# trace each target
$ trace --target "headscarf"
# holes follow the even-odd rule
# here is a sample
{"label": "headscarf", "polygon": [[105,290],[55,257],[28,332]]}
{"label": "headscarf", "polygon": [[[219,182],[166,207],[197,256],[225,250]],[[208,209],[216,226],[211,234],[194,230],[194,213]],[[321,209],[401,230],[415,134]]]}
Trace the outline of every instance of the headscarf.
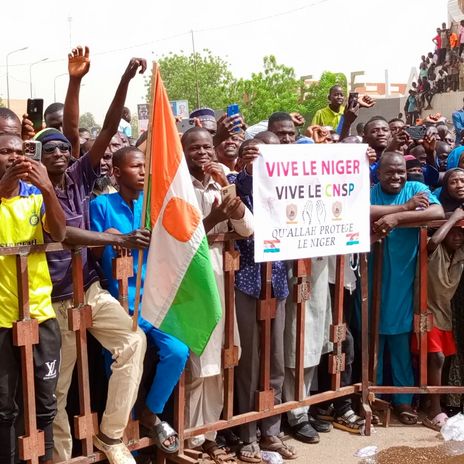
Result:
{"label": "headscarf", "polygon": [[456,172],[462,172],[464,175],[464,169],[460,168],[453,168],[447,170],[444,176],[443,181],[443,185],[439,196],[439,200],[443,207],[446,212],[452,212],[462,205],[464,203],[463,200],[459,200],[452,197],[449,192],[448,187],[448,182],[451,175]]}
{"label": "headscarf", "polygon": [[447,170],[453,169],[458,167],[461,157],[464,153],[464,146],[458,146],[451,151],[447,159]]}

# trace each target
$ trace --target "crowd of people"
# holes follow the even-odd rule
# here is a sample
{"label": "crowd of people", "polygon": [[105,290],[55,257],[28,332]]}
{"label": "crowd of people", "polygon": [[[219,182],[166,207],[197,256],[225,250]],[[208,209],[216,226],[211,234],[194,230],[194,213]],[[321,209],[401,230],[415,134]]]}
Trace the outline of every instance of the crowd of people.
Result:
{"label": "crowd of people", "polygon": [[[146,69],[145,59],[132,58],[122,76],[98,136],[92,137],[88,129],[79,127],[79,88],[90,66],[89,48],[76,47],[68,57],[69,84],[64,104],[54,103],[44,111],[44,128],[36,133],[27,114],[21,119],[8,108],[0,108],[0,244],[4,246],[62,241],[69,246],[82,246],[84,302],[91,306],[91,362],[92,400],[101,422],[93,444],[114,464],[130,464],[135,461],[121,437],[131,415],[138,419],[142,429],[165,453],[177,453],[180,441],[169,420],[170,396],[185,368],[185,426],[189,428],[219,421],[223,407],[223,376],[222,351],[224,320],[218,324],[202,356],[195,356],[183,342],[153,326],[140,315],[137,330],[133,332],[131,316],[136,302],[136,274],[142,273],[142,293],[151,232],[139,227],[143,201],[146,134],[134,141],[126,129],[131,115],[123,106],[131,80]],[[262,144],[367,143],[371,180],[371,219],[373,240],[382,239],[384,248],[377,383],[399,386],[414,386],[417,343],[413,331],[419,229],[397,226],[447,218],[440,228],[430,232],[429,249],[428,309],[433,315],[434,327],[428,334],[428,385],[464,385],[463,299],[464,233],[457,223],[464,219],[464,150],[443,120],[434,114],[423,118],[424,132],[420,138],[411,136],[403,119],[387,120],[380,115],[359,123],[362,108],[376,105],[367,95],[347,100],[343,86],[335,85],[329,91],[327,107],[319,109],[308,128],[300,114],[275,110],[267,120],[248,127],[240,115],[217,119],[212,108],[197,108],[190,116],[194,126],[179,136],[207,234],[235,231],[244,238],[236,242],[241,261],[235,277],[235,333],[241,354],[235,372],[235,415],[255,410],[255,392],[259,389],[260,329],[257,317],[263,270],[254,260],[253,217],[253,163]],[[69,326],[68,309],[74,307],[71,252],[67,250],[28,256],[30,316],[39,321],[39,341],[34,348],[37,423],[45,437],[44,463],[66,461],[74,456],[70,417],[74,401],[73,371],[76,363],[76,336]],[[188,439],[187,447],[202,451],[203,463],[261,462],[261,450],[273,451],[290,460],[297,457],[296,450],[281,439],[283,429],[302,442],[313,444],[334,427],[356,434],[363,433],[364,421],[349,395],[314,407],[303,407],[218,434],[211,432]],[[0,256],[0,289],[4,302],[0,309],[0,463],[15,463],[16,439],[21,433],[21,406],[17,400],[21,371],[18,348],[13,343],[12,328],[18,317],[15,257]],[[335,257],[312,258],[309,300],[305,303],[304,388],[306,396],[330,389],[328,359],[335,275]],[[294,399],[295,383],[296,306],[290,294],[294,281],[291,262],[275,261],[272,265],[272,293],[277,302],[271,333],[271,384],[275,404]],[[360,380],[360,335],[357,258],[351,255],[344,270],[344,315],[349,328],[343,346],[345,365],[341,380],[342,387]],[[450,414],[462,410],[460,395],[431,395],[422,404],[410,394],[392,395],[391,401],[401,423],[417,424],[419,407],[425,411],[424,425],[438,431]],[[135,276],[129,278],[127,313],[119,301],[119,288],[112,271],[112,262],[121,250],[132,250]],[[213,268],[224,310],[223,243],[209,245]],[[23,142],[31,139],[42,144],[41,162],[23,155]],[[237,195],[222,198],[221,190],[235,183]],[[143,253],[142,269],[138,268],[138,253]],[[443,369],[448,356],[449,368]]]}
{"label": "crowd of people", "polygon": [[428,110],[432,109],[432,100],[434,95],[449,92],[464,91],[464,58],[462,54],[464,47],[464,20],[455,28],[450,28],[444,23],[436,29],[437,35],[431,40],[435,46],[434,51],[421,56],[421,61],[419,65],[419,73],[416,81],[412,82],[412,87],[409,91],[409,97],[404,109],[407,116],[407,123],[414,126],[422,110]]}

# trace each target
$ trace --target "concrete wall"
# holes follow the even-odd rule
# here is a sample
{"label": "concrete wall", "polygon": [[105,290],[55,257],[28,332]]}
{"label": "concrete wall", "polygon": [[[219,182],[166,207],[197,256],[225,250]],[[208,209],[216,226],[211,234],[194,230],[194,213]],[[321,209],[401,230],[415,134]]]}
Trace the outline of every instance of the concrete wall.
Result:
{"label": "concrete wall", "polygon": [[[384,117],[388,120],[398,116],[399,113],[403,113],[404,117],[404,110],[403,110],[406,99],[406,97],[395,97],[393,98],[377,99],[375,107],[368,109],[361,109],[359,115],[357,122],[365,122],[373,116],[380,115]],[[448,92],[450,93],[436,94],[432,100],[432,110],[423,111],[421,117],[438,112],[451,121],[451,117],[453,112],[463,107],[464,92]]]}

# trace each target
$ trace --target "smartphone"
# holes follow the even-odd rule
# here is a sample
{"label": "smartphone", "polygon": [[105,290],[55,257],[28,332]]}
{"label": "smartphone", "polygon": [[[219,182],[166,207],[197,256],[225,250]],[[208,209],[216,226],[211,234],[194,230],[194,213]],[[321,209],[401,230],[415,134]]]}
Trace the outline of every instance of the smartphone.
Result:
{"label": "smartphone", "polygon": [[44,103],[43,99],[27,99],[27,110],[28,118],[33,124],[35,132],[39,132],[42,128],[43,118],[43,103]]}
{"label": "smartphone", "polygon": [[424,124],[419,126],[412,126],[404,128],[404,129],[410,136],[413,140],[420,140],[424,138],[427,130],[427,128]]}
{"label": "smartphone", "polygon": [[40,162],[41,161],[42,149],[42,145],[40,141],[28,140],[23,142],[23,155],[29,158]]}
{"label": "smartphone", "polygon": [[228,198],[232,199],[236,197],[236,186],[235,184],[231,184],[227,186],[222,188],[221,191],[221,199],[223,202]]}
{"label": "smartphone", "polygon": [[347,106],[350,107],[352,106],[350,105],[356,105],[358,100],[359,94],[358,92],[350,92],[349,94]]}
{"label": "smartphone", "polygon": [[[235,103],[236,104],[232,104],[228,105],[227,110],[227,117],[229,117],[240,114],[239,111],[239,105]],[[240,127],[236,127],[232,130],[235,132],[239,132],[240,131]],[[238,120],[237,123],[238,125]]]}

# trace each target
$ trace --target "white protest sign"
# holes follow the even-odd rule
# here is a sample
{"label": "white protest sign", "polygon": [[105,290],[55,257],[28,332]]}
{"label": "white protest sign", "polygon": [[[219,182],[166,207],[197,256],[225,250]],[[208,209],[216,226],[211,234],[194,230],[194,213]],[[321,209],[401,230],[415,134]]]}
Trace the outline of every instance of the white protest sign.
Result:
{"label": "white protest sign", "polygon": [[253,186],[255,254],[255,262],[286,260],[363,252],[370,251],[370,189],[369,166],[366,154],[367,144],[296,144],[294,145],[259,145],[261,155],[253,162]]}

